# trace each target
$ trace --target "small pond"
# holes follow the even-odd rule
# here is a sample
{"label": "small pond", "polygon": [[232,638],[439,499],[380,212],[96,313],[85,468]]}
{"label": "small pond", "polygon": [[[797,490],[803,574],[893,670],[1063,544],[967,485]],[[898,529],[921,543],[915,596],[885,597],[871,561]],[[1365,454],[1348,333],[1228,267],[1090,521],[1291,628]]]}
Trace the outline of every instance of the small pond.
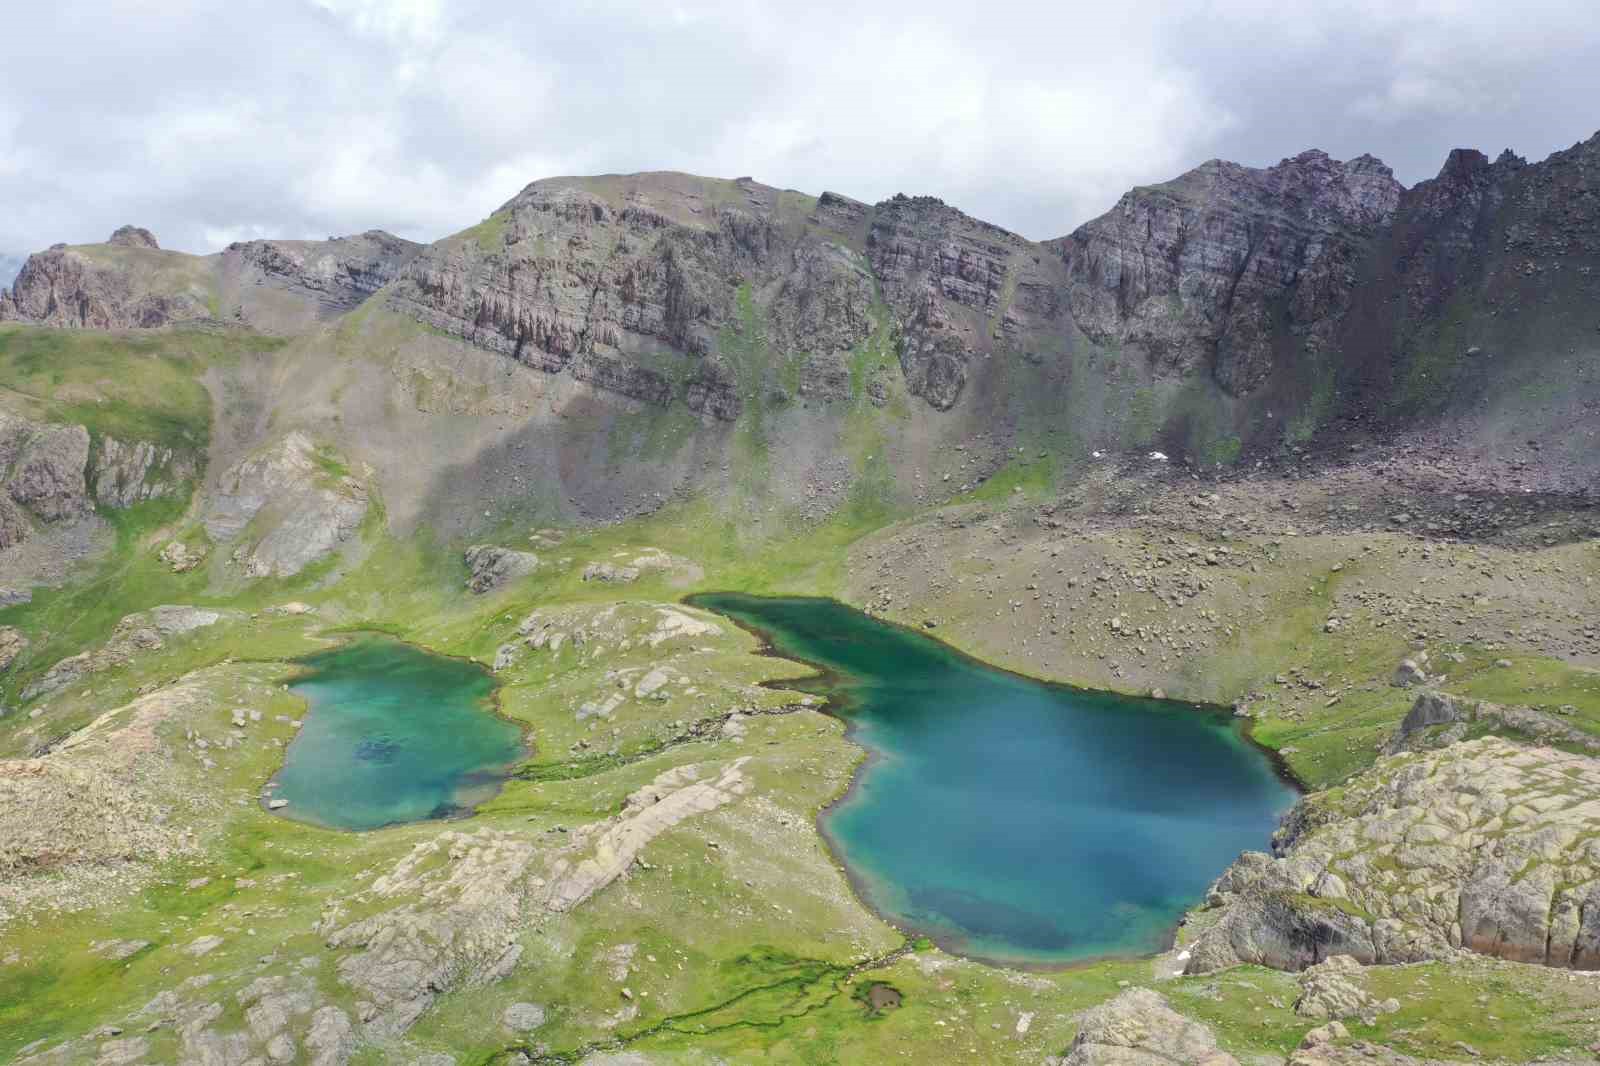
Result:
{"label": "small pond", "polygon": [[990,960],[1043,965],[1160,951],[1169,941],[1177,921],[1242,849],[1261,849],[1297,795],[1226,714],[1190,705],[1125,697],[1045,683],[986,666],[918,632],[883,623],[832,600],[715,594],[693,600],[762,634],[777,654],[817,665],[822,676],[786,685],[823,695],[870,754],[847,795],[824,813],[822,831],[867,903],[907,931],[928,935],[952,951]]}
{"label": "small pond", "polygon": [[308,670],[289,687],[307,699],[309,707],[302,728],[289,747],[271,797],[289,801],[279,814],[328,827],[358,830],[457,814],[493,796],[504,773],[525,752],[518,727],[494,714],[492,677],[476,664],[431,653],[393,639],[371,635],[302,659]]}

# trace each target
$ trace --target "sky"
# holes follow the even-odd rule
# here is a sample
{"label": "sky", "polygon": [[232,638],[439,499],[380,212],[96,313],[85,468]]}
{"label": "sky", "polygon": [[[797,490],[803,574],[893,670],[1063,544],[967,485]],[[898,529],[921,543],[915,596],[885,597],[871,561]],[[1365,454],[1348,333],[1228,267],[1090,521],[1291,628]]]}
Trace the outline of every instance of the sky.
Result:
{"label": "sky", "polygon": [[477,222],[533,179],[564,174],[676,169],[875,201],[898,192],[929,194],[1037,240],[1061,235],[1111,207],[1128,187],[1165,180],[1212,157],[1265,166],[1314,146],[1340,157],[1376,153],[1409,185],[1435,173],[1451,147],[1508,148],[1536,160],[1600,130],[1600,23],[1589,0],[1129,0],[1125,3],[811,0],[806,3],[562,0],[55,0],[8,10],[0,84],[0,256],[104,238],[125,221],[153,229],[164,246],[205,253],[250,237],[319,238],[379,227],[416,240],[433,240]]}

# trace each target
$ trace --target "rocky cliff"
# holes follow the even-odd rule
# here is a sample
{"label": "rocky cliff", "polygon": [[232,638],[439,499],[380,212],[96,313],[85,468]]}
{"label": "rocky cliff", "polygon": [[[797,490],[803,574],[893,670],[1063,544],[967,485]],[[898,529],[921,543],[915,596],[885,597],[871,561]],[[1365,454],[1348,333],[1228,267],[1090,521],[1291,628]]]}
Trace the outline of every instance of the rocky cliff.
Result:
{"label": "rocky cliff", "polygon": [[[1600,136],[1540,163],[1457,150],[1436,177],[1407,190],[1371,155],[1340,162],[1314,149],[1262,169],[1213,160],[1168,183],[1130,190],[1112,210],[1059,239],[1036,244],[930,197],[897,195],[878,204],[675,173],[555,178],[532,183],[480,224],[424,248],[379,231],[321,242],[251,241],[204,259],[160,250],[149,233],[124,227],[106,245],[52,249],[31,258],[0,305],[0,318],[100,329],[157,326],[207,316],[294,336],[379,294],[383,306],[461,342],[623,401],[617,409],[687,410],[712,432],[723,423],[751,424],[797,398],[824,410],[848,400],[883,406],[896,394],[951,417],[930,439],[990,432],[1004,455],[1024,440],[1070,436],[1079,447],[1146,448],[1209,465],[1308,441],[1322,433],[1386,432],[1422,417],[1472,422],[1474,439],[1536,438],[1582,477],[1596,474],[1600,452],[1575,426],[1600,408],[1593,306],[1600,282]],[[1535,379],[1552,376],[1570,386],[1541,394]],[[862,357],[868,347],[891,353],[889,362]]]}
{"label": "rocky cliff", "polygon": [[1280,359],[1293,358],[1298,344],[1314,350],[1324,345],[1350,302],[1356,266],[1369,240],[1392,218],[1403,190],[1390,169],[1370,155],[1341,163],[1314,149],[1262,170],[1215,159],[1171,182],[1128,192],[1113,210],[1050,245],[1066,262],[1070,276],[1068,299],[1079,326],[1101,343],[1138,344],[1167,371],[1209,371],[1227,392],[1244,395],[1262,385]]}
{"label": "rocky cliff", "polygon": [[372,230],[355,236],[329,238],[325,241],[294,241],[260,240],[230,244],[223,254],[224,269],[254,271],[259,282],[311,297],[325,315],[350,310],[397,277],[423,246],[379,230]]}
{"label": "rocky cliff", "polygon": [[1215,884],[1209,901],[1222,913],[1193,943],[1188,972],[1205,972],[1245,962],[1295,970],[1344,954],[1364,963],[1399,963],[1441,958],[1460,948],[1515,961],[1586,970],[1600,969],[1600,857],[1589,823],[1600,809],[1600,761],[1547,748],[1526,748],[1493,737],[1456,744],[1439,751],[1391,758],[1338,790],[1313,797],[1297,809],[1280,835],[1277,858],[1248,852]]}
{"label": "rocky cliff", "polygon": [[[556,179],[535,183],[475,229],[434,246],[410,265],[391,297],[392,304],[420,321],[549,373],[566,373],[601,388],[660,406],[680,399],[698,413],[733,421],[746,401],[779,385],[769,367],[794,360],[801,394],[836,399],[844,390],[843,354],[861,344],[879,326],[896,331],[907,388],[936,409],[949,409],[961,395],[972,360],[1007,348],[1030,356],[1059,347],[1064,305],[1058,294],[1062,272],[1036,244],[928,198],[899,196],[873,207],[830,192],[814,198],[744,180],[722,182],[675,174],[647,174],[620,178]],[[756,335],[768,356],[766,367],[749,366],[748,347]]]}
{"label": "rocky cliff", "polygon": [[105,244],[73,247],[58,245],[27,258],[9,292],[0,292],[0,321],[13,320],[61,327],[106,330],[159,327],[177,322],[209,318],[205,287],[195,278],[182,277],[182,268],[174,269],[174,262],[194,258],[162,252],[150,231],[126,225],[115,232]]}

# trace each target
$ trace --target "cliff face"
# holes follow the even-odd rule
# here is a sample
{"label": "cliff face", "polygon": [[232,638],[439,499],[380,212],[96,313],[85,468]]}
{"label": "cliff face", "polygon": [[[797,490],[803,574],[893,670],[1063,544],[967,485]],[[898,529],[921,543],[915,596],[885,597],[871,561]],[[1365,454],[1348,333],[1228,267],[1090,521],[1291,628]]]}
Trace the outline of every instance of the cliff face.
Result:
{"label": "cliff face", "polygon": [[1209,370],[1225,390],[1239,396],[1262,386],[1289,345],[1299,343],[1316,350],[1325,344],[1352,297],[1356,266],[1371,238],[1392,218],[1403,190],[1389,169],[1370,155],[1339,163],[1320,151],[1309,151],[1264,170],[1214,160],[1167,184],[1132,190],[1111,211],[1050,246],[1065,260],[1070,277],[1068,300],[1079,327],[1102,344],[1138,344],[1166,371],[1181,374]]}
{"label": "cliff face", "polygon": [[[899,196],[873,207],[830,192],[816,199],[742,179],[724,182],[673,174],[647,174],[619,178],[555,179],[534,184],[480,226],[432,247],[410,266],[391,297],[393,306],[431,326],[549,373],[561,373],[657,405],[680,396],[694,410],[722,419],[736,418],[753,387],[737,365],[754,329],[774,362],[797,361],[802,395],[831,396],[840,392],[841,355],[861,344],[879,324],[895,329],[908,389],[936,409],[949,409],[962,394],[973,358],[1008,349],[1043,351],[1059,346],[1062,271],[1038,245],[930,199]],[[681,389],[659,365],[661,348],[687,358]]]}
{"label": "cliff face", "polygon": [[[1589,379],[1600,271],[1600,137],[1539,163],[1457,150],[1436,178],[1407,190],[1371,155],[1342,162],[1312,150],[1263,169],[1214,160],[1168,183],[1131,190],[1112,210],[1060,239],[1037,244],[928,197],[897,196],[872,206],[831,192],[815,197],[758,184],[664,173],[547,179],[530,185],[478,226],[425,247],[377,231],[321,242],[251,241],[204,259],[160,250],[150,233],[125,226],[105,245],[54,248],[31,258],[0,306],[0,318],[96,329],[158,326],[208,316],[294,336],[379,294],[385,307],[475,347],[650,409],[686,408],[710,427],[806,404],[893,403],[950,414],[939,434],[1074,435],[1080,444],[1155,448],[1210,463],[1283,442],[1302,443],[1331,424],[1390,427],[1422,415],[1464,416],[1492,401],[1506,430],[1533,417],[1535,435],[1578,441],[1565,427],[1600,403],[1600,387]],[[1570,384],[1543,413],[1527,410],[1525,378],[1541,367]]]}
{"label": "cliff face", "polygon": [[1064,330],[1061,272],[1040,246],[998,227],[971,218],[934,198],[897,196],[875,207],[868,236],[868,257],[901,326],[900,358],[908,389],[941,411],[951,408],[961,395],[974,360],[1008,350],[1034,361],[1059,351]]}
{"label": "cliff face", "polygon": [[223,254],[224,267],[257,271],[262,282],[313,298],[325,314],[335,314],[352,309],[396,277],[424,247],[377,229],[357,235],[331,238],[326,241],[290,241],[260,240],[230,244]]}
{"label": "cliff face", "polygon": [[610,179],[555,179],[531,185],[477,228],[428,248],[406,271],[390,297],[391,305],[431,326],[550,374],[565,372],[596,387],[660,406],[680,398],[692,408],[720,419],[736,418],[744,400],[738,385],[737,353],[730,332],[760,333],[763,346],[777,353],[845,351],[868,335],[873,295],[871,275],[840,225],[851,225],[850,211],[750,181],[720,182],[673,173]]}
{"label": "cliff face", "polygon": [[58,245],[29,257],[20,270],[9,293],[0,293],[0,321],[13,320],[52,326],[104,330],[160,327],[174,322],[208,318],[204,288],[191,279],[177,276],[169,260],[193,260],[177,253],[162,253],[147,230],[124,226],[105,245],[73,247]]}

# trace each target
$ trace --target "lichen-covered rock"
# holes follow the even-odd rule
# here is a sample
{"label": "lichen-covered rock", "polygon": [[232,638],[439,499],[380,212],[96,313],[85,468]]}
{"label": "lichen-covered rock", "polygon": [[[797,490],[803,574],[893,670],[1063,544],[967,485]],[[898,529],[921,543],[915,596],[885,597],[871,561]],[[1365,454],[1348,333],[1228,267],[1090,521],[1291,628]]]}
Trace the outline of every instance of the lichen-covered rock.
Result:
{"label": "lichen-covered rock", "polygon": [[82,517],[93,508],[88,497],[85,475],[89,454],[89,434],[82,425],[36,423],[0,412],[0,470],[4,470],[5,488],[10,499],[46,522]]}
{"label": "lichen-covered rock", "polygon": [[535,554],[491,545],[474,545],[465,550],[464,558],[469,571],[467,586],[472,593],[483,594],[533,572],[539,567],[539,559]]}
{"label": "lichen-covered rock", "polygon": [[1386,1012],[1386,1007],[1366,991],[1363,967],[1354,957],[1343,955],[1335,955],[1302,971],[1299,978],[1300,993],[1294,1005],[1295,1012],[1304,1017],[1320,1020],[1335,1020],[1358,1017],[1373,1025],[1379,1012]]}
{"label": "lichen-covered rock", "polygon": [[204,520],[208,535],[217,542],[231,540],[250,529],[254,535],[232,555],[249,577],[291,576],[337,549],[358,529],[369,507],[366,488],[360,481],[346,473],[335,455],[316,446],[306,435],[296,430],[264,450],[237,463],[221,477]]}
{"label": "lichen-covered rock", "polygon": [[1086,1012],[1062,1066],[1238,1066],[1237,1060],[1219,1048],[1212,1032],[1204,1025],[1175,1013],[1160,994],[1145,988],[1132,988]]}
{"label": "lichen-covered rock", "polygon": [[630,583],[638,580],[641,571],[638,567],[623,565],[619,566],[608,562],[595,562],[587,565],[580,576],[583,581],[597,581],[607,583]]}
{"label": "lichen-covered rock", "polygon": [[[414,846],[404,859],[353,897],[331,903],[317,927],[329,947],[343,952],[336,966],[341,980],[374,1007],[365,1031],[382,1037],[404,1033],[439,996],[454,989],[480,987],[501,980],[516,966],[524,951],[518,933],[539,914],[571,911],[624,873],[642,848],[657,836],[690,817],[712,811],[748,792],[752,785],[742,772],[743,760],[736,760],[708,779],[693,765],[668,770],[630,797],[621,814],[578,829],[564,837],[560,849],[544,847],[530,834],[484,828],[470,834],[452,830]],[[532,1026],[536,1005],[516,1016]],[[365,915],[354,922],[345,918],[351,908]]]}
{"label": "lichen-covered rock", "polygon": [[1486,737],[1428,753],[1389,757],[1336,792],[1308,797],[1279,832],[1277,858],[1246,855],[1218,881],[1207,900],[1222,913],[1192,944],[1188,973],[1208,972],[1245,961],[1295,971],[1346,954],[1363,963],[1398,963],[1440,958],[1462,948],[1511,960],[1580,969],[1600,969],[1600,847],[1589,826],[1600,814],[1600,759],[1544,748],[1522,748],[1500,738]]}
{"label": "lichen-covered rock", "polygon": [[189,544],[179,541],[172,541],[165,545],[157,557],[175,573],[185,573],[198,567],[207,557],[209,553],[204,545]]}
{"label": "lichen-covered rock", "polygon": [[97,442],[92,463],[95,499],[103,506],[126,508],[147,500],[174,495],[197,474],[196,465],[189,457],[175,454],[171,448],[145,441],[123,442],[111,437],[103,437]]}

